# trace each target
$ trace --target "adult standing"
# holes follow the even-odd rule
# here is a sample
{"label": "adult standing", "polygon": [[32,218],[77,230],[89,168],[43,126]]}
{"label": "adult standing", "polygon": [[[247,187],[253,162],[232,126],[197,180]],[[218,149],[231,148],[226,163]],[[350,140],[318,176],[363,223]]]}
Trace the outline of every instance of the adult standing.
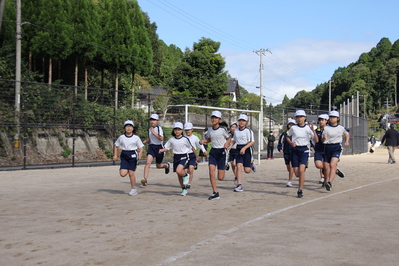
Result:
{"label": "adult standing", "polygon": [[269,160],[273,160],[274,158],[273,159],[274,144],[275,140],[275,136],[274,136],[272,131],[270,131],[270,133],[268,137],[267,136],[268,141],[267,148],[267,159]]}
{"label": "adult standing", "polygon": [[396,162],[395,156],[394,155],[395,149],[399,144],[399,133],[395,128],[395,124],[390,124],[390,129],[386,131],[381,141],[381,143],[384,143],[385,140],[385,144],[387,147],[389,157],[388,162],[390,164],[395,164]]}

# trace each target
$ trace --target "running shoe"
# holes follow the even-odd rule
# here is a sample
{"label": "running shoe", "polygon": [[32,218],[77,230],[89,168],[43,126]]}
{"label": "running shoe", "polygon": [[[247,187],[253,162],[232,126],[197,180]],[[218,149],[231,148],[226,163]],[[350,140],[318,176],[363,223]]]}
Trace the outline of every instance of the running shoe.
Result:
{"label": "running shoe", "polygon": [[325,187],[325,183],[327,182],[323,182],[321,186],[321,188],[324,188]]}
{"label": "running shoe", "polygon": [[207,199],[209,200],[213,200],[221,198],[220,197],[219,192],[215,192]]}
{"label": "running shoe", "polygon": [[226,164],[226,170],[227,172],[230,168],[229,164]]}
{"label": "running shoe", "polygon": [[147,179],[143,178],[141,181],[141,183],[143,186],[147,186]]}
{"label": "running shoe", "polygon": [[324,178],[322,178],[319,180],[319,184],[323,184],[324,182]]}
{"label": "running shoe", "polygon": [[194,169],[195,170],[197,170],[198,166],[197,162],[196,164],[195,162]]}
{"label": "running shoe", "polygon": [[191,188],[191,184],[187,184],[185,187],[186,189],[190,189]]}
{"label": "running shoe", "polygon": [[165,169],[165,174],[168,174],[170,171],[170,163],[169,162],[165,163],[167,164],[167,167]]}
{"label": "running shoe", "polygon": [[288,181],[286,185],[288,187],[292,187],[292,182],[290,181]]}
{"label": "running shoe", "polygon": [[337,174],[339,177],[344,178],[345,176],[345,175],[341,170],[337,168]]}
{"label": "running shoe", "polygon": [[234,192],[242,192],[243,190],[242,185],[240,184],[238,184],[234,190]]}
{"label": "running shoe", "polygon": [[187,195],[188,192],[186,188],[182,189],[182,191],[180,195],[183,196]]}
{"label": "running shoe", "polygon": [[325,185],[325,187],[327,191],[331,191],[332,190],[332,186],[331,182],[326,182]]}
{"label": "running shoe", "polygon": [[302,190],[298,190],[297,194],[298,198],[303,198],[304,197],[303,194]]}
{"label": "running shoe", "polygon": [[253,162],[252,164],[252,168],[253,172],[256,172],[257,170],[257,168],[255,164]]}
{"label": "running shoe", "polygon": [[137,195],[137,190],[134,188],[133,187],[129,193],[128,192],[129,196]]}
{"label": "running shoe", "polygon": [[392,164],[396,164],[396,161],[392,161]]}
{"label": "running shoe", "polygon": [[188,173],[184,176],[183,176],[182,180],[183,178],[183,185],[187,185],[189,181],[189,174]]}

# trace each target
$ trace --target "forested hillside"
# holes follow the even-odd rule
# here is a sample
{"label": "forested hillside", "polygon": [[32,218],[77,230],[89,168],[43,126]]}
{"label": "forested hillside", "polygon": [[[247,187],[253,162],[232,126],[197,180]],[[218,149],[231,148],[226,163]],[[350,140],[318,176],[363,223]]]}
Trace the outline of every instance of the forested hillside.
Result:
{"label": "forested hillside", "polygon": [[[386,101],[389,100],[389,105],[397,107],[398,96],[397,91],[397,87],[399,71],[399,39],[392,44],[388,38],[382,38],[378,44],[368,52],[362,53],[357,61],[345,67],[340,67],[335,70],[331,78],[331,84],[332,104],[338,107],[349,98],[356,96],[357,90],[366,100],[366,108],[368,115],[378,114],[381,110],[386,109]],[[300,107],[305,108],[312,104],[314,108],[324,109],[328,106],[329,94],[329,81],[318,86],[310,92],[302,91],[298,92],[292,100],[286,98],[282,105]],[[391,111],[395,112],[396,108]]]}

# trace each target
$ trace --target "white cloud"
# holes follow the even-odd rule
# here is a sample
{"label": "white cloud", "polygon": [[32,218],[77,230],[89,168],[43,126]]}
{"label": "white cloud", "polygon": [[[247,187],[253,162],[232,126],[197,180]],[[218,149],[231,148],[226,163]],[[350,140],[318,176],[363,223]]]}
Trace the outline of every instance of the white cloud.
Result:
{"label": "white cloud", "polygon": [[[314,89],[316,85],[327,81],[338,67],[344,67],[353,62],[357,61],[360,55],[365,52],[369,52],[375,45],[367,42],[342,42],[335,40],[301,39],[297,39],[284,43],[280,43],[270,48],[272,54],[266,52],[263,58],[263,81],[264,93],[267,101],[275,104],[282,101],[285,94],[292,99],[298,91],[303,90],[309,91]],[[237,78],[240,84],[250,92],[259,94],[259,89],[255,88],[260,85],[259,70],[260,57],[252,51],[244,52],[240,52],[229,50],[220,50],[221,54],[225,57],[226,63],[226,69],[232,77]]]}

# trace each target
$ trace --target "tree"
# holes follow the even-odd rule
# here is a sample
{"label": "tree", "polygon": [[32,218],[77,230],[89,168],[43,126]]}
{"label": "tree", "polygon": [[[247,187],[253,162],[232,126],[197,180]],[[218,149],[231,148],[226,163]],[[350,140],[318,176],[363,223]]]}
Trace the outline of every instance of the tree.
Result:
{"label": "tree", "polygon": [[172,90],[175,95],[197,98],[214,99],[218,99],[226,92],[228,84],[227,72],[223,71],[225,66],[225,62],[221,55],[217,53],[220,47],[220,43],[204,37],[197,43],[194,43],[192,51],[186,49],[182,63],[177,68],[174,74],[174,78],[171,85]]}

